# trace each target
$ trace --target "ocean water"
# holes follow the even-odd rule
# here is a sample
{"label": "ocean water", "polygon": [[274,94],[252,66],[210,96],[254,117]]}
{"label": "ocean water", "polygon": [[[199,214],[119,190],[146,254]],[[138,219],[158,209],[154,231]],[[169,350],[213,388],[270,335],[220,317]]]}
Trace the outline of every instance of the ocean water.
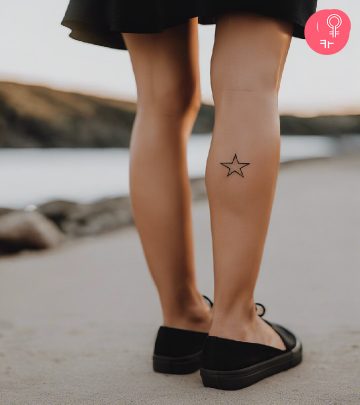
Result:
{"label": "ocean water", "polygon": [[[89,202],[100,198],[128,194],[129,190],[128,174],[129,153],[127,149],[113,148],[109,149],[6,149],[0,150],[0,207],[16,207],[20,208],[54,199],[64,199],[82,202]],[[338,149],[337,141],[331,137],[315,136],[282,136],[281,155],[281,162],[316,157],[325,157],[334,155]],[[210,144],[211,135],[191,136],[188,147],[188,155],[189,173],[191,177],[204,177],[206,160]]]}

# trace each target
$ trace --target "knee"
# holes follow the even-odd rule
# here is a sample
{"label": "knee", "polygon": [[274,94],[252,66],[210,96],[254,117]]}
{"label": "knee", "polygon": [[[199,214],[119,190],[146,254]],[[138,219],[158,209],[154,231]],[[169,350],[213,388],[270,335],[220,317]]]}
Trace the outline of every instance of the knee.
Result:
{"label": "knee", "polygon": [[170,84],[160,83],[156,86],[151,86],[151,91],[145,90],[139,94],[138,101],[138,105],[144,109],[167,116],[181,117],[191,114],[197,115],[201,106],[201,99],[200,88],[198,84],[179,80],[174,80]]}

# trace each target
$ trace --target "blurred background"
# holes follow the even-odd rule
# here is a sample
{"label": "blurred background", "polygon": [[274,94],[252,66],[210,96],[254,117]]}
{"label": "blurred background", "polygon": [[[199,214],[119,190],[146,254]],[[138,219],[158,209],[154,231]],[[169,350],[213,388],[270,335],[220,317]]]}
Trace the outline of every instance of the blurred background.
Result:
{"label": "blurred background", "polygon": [[[131,214],[128,183],[129,141],[136,110],[136,88],[128,52],[78,42],[68,37],[69,30],[60,24],[68,4],[67,0],[0,0],[0,362],[0,403],[5,404],[119,404],[226,403],[240,403],[235,393],[222,397],[200,391],[195,376],[176,381],[150,374],[151,335],[160,321],[158,303],[151,285]],[[340,8],[350,16],[352,27],[349,44],[337,55],[325,56],[313,52],[303,40],[293,39],[283,77],[279,100],[282,138],[279,184],[258,292],[270,305],[277,318],[300,331],[309,350],[306,364],[283,379],[279,377],[267,385],[241,393],[244,403],[269,404],[360,404],[358,382],[360,378],[359,321],[351,310],[359,306],[358,294],[360,257],[360,178],[360,3],[353,0],[319,0],[317,8]],[[203,104],[188,145],[188,158],[194,203],[194,225],[197,264],[202,291],[211,295],[212,287],[210,226],[204,181],[205,165],[215,116],[210,88],[209,67],[215,27],[199,25],[200,61]]]}
{"label": "blurred background", "polygon": [[[72,226],[59,221],[69,215],[69,204],[60,204],[58,200],[79,203],[89,203],[109,197],[126,196],[128,192],[128,148],[136,107],[136,88],[128,52],[81,43],[68,37],[68,29],[60,25],[68,1],[54,1],[36,0],[29,2],[15,0],[11,2],[1,1],[0,30],[0,183],[6,191],[0,194],[0,206],[4,215],[11,209],[25,209],[30,211],[44,204],[39,210],[66,233],[88,233],[86,229],[69,231]],[[336,55],[326,57],[313,52],[304,41],[294,39],[289,54],[280,95],[280,104],[282,135],[282,162],[330,156],[358,145],[360,93],[358,74],[360,68],[359,25],[356,20],[360,14],[360,4],[348,0],[341,2],[341,8],[353,18],[353,28],[350,40],[346,48]],[[209,69],[215,26],[200,26],[200,55],[203,102],[188,148],[189,170],[191,178],[200,178],[204,176],[206,158],[210,142],[214,113],[210,86]],[[3,250],[21,248],[3,236]],[[100,222],[88,232],[106,231],[109,224],[101,226]],[[326,0],[326,8],[339,7],[338,1]],[[110,223],[112,228],[122,219]],[[82,218],[83,224],[89,220]]]}
{"label": "blurred background", "polygon": [[[59,221],[69,215],[69,204],[60,204],[58,200],[79,203],[90,203],[100,199],[128,195],[128,148],[136,107],[136,88],[128,52],[81,43],[68,37],[68,29],[60,25],[68,1],[54,1],[36,0],[29,2],[15,0],[11,2],[1,1],[0,28],[0,183],[6,191],[0,194],[0,205],[3,215],[13,209],[35,210],[36,206],[47,205],[38,209],[63,231],[75,234],[88,233],[86,229],[69,231],[72,226]],[[314,53],[303,40],[294,39],[290,51],[280,94],[280,104],[282,135],[282,162],[334,155],[345,149],[352,149],[359,143],[357,136],[360,132],[360,83],[358,73],[360,68],[359,25],[356,20],[360,14],[360,4],[348,0],[341,2],[341,8],[353,18],[353,28],[349,43],[340,53],[328,57]],[[188,147],[189,171],[191,178],[200,178],[204,176],[206,158],[210,142],[214,113],[210,86],[209,69],[215,26],[200,26],[200,56],[203,104]],[[3,236],[3,250],[17,250],[22,247]],[[90,232],[106,231],[109,224],[100,225],[101,220]],[[339,7],[338,0],[326,0],[326,8]],[[111,226],[120,225],[122,220],[111,221]],[[82,218],[83,225],[89,220]]]}

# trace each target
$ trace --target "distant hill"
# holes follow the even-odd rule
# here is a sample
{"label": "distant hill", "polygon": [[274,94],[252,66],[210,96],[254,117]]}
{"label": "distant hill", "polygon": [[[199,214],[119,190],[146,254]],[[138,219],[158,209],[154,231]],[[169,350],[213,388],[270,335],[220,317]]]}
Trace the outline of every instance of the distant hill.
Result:
{"label": "distant hill", "polygon": [[[130,138],[131,128],[135,117],[136,103],[103,98],[70,92],[66,92],[38,86],[7,82],[0,82],[0,147],[128,147]],[[349,133],[360,133],[360,115],[351,115],[347,116],[324,116],[308,118],[289,116],[281,117],[282,133],[291,134],[300,134],[337,135]],[[198,133],[208,133],[212,130],[214,118],[214,107],[209,105],[202,105],[193,132]]]}

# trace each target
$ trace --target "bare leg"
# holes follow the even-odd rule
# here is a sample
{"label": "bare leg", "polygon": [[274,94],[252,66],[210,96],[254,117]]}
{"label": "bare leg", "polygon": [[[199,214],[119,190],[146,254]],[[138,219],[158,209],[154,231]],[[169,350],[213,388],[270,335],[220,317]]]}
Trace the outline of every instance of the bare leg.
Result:
{"label": "bare leg", "polygon": [[[206,169],[206,182],[209,199],[213,242],[215,286],[215,297],[214,318],[210,334],[221,337],[265,344],[284,349],[283,343],[277,334],[255,314],[254,290],[259,270],[270,217],[279,163],[280,132],[277,99],[281,76],[291,38],[291,25],[256,15],[239,13],[218,17],[211,67],[211,79],[216,113],[214,132]],[[236,173],[232,173],[220,163],[232,161],[236,152],[239,163],[251,163]]]}
{"label": "bare leg", "polygon": [[191,217],[191,191],[189,185],[186,157],[186,145],[200,106],[200,85],[199,81],[197,19],[191,19],[187,23],[167,30],[158,34],[143,34],[123,33],[128,48],[136,80],[138,97],[137,114],[132,133],[130,149],[130,192],[135,223],[138,229],[147,263],[160,297],[164,320],[164,325],[174,327],[208,332],[210,325],[210,310],[197,289],[195,277]]}

